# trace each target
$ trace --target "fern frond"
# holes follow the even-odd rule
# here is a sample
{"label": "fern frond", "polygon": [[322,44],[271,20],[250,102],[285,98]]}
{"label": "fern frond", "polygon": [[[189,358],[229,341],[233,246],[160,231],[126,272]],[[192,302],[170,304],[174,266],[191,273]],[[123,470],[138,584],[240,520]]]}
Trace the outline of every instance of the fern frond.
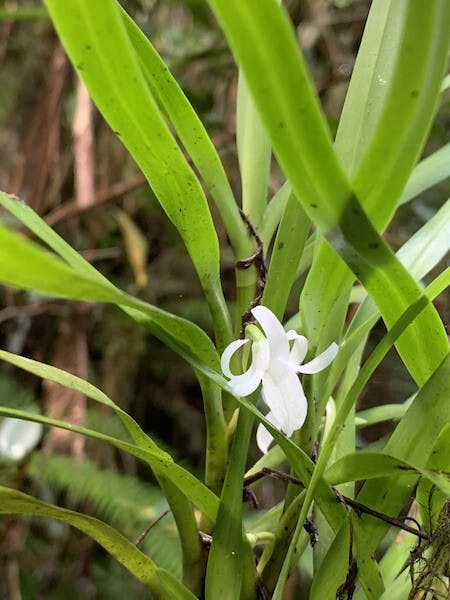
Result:
{"label": "fern frond", "polygon": [[[80,463],[67,456],[56,454],[45,458],[41,452],[35,452],[27,466],[27,473],[30,478],[40,483],[45,483],[55,492],[64,493],[69,504],[76,508],[88,502],[93,512],[123,531],[133,541],[152,521],[166,510],[167,503],[161,491],[153,485],[144,483],[136,477],[101,468],[93,462],[86,458]],[[180,576],[180,551],[178,537],[172,515],[167,515],[147,536],[141,547],[160,566],[167,569],[176,576]]]}

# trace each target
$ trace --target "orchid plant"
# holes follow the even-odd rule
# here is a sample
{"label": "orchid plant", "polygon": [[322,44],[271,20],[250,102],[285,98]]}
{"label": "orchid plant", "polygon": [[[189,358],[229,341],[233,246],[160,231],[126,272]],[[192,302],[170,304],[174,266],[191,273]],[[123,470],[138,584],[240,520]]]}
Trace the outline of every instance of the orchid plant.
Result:
{"label": "orchid plant", "polygon": [[[432,302],[450,283],[448,269],[429,279],[450,246],[449,200],[395,253],[381,236],[399,207],[450,175],[449,144],[420,161],[443,92],[450,40],[450,3],[445,0],[373,0],[334,141],[319,103],[294,28],[284,7],[276,0],[207,0],[230,45],[239,69],[237,104],[237,145],[243,197],[237,203],[219,156],[200,120],[152,44],[116,0],[44,0],[48,13],[71,61],[101,113],[146,176],[156,198],[179,233],[192,260],[212,316],[214,340],[196,324],[119,290],[19,199],[0,192],[0,204],[47,247],[0,224],[0,279],[4,284],[50,296],[116,305],[188,362],[195,369],[203,399],[207,437],[203,481],[175,462],[137,422],[94,385],[54,367],[1,350],[0,360],[77,391],[113,410],[129,432],[130,442],[30,412],[0,406],[0,416],[71,430],[130,454],[151,468],[174,516],[182,549],[182,580],[177,579],[108,524],[81,513],[52,505],[15,489],[0,487],[0,514],[46,515],[73,525],[98,542],[148,588],[153,598],[227,600],[285,597],[287,580],[294,573],[313,600],[356,597],[371,600],[416,597],[423,592],[449,586],[447,570],[440,565],[411,583],[407,564],[417,539],[425,540],[424,560],[431,556],[450,493],[450,363],[445,325]],[[393,344],[417,389],[413,399],[358,412],[357,400]],[[223,294],[218,238],[206,195],[213,201],[229,239],[235,262],[236,301],[232,311]],[[274,506],[263,506],[257,520],[246,517],[242,496],[254,495],[265,476],[286,482],[286,496]],[[382,420],[396,423],[385,443],[366,450],[357,449],[356,432]],[[368,357],[365,348],[370,332],[381,317],[387,332]],[[276,162],[286,181],[268,202],[270,167]],[[419,510],[417,527],[404,523],[405,507]],[[252,466],[247,463],[255,438],[263,456]],[[288,298],[297,293],[297,314],[285,315]]]}

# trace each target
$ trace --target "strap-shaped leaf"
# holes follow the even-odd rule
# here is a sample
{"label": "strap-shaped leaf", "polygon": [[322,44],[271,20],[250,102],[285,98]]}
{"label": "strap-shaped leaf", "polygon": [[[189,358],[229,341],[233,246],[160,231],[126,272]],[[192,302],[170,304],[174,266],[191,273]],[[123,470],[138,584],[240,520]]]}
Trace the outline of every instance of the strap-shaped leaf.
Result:
{"label": "strap-shaped leaf", "polygon": [[205,594],[207,598],[214,598],[218,597],[239,600],[243,577],[250,578],[252,574],[244,572],[244,556],[247,549],[243,542],[243,527],[242,484],[253,422],[253,415],[243,410],[239,415],[227,470],[222,491],[213,538],[209,554],[205,583]]}
{"label": "strap-shaped leaf", "polygon": [[[349,522],[347,519],[343,525],[343,534],[335,538],[319,567],[315,572],[309,596],[310,600],[335,600],[337,595],[337,590],[343,583],[349,567],[350,533]],[[333,565],[333,569],[328,568],[331,562]]]}
{"label": "strap-shaped leaf", "polygon": [[[379,230],[384,229],[398,204],[398,197],[414,163],[421,151],[439,98],[439,86],[446,63],[449,38],[449,4],[438,1],[429,3],[421,1],[416,3],[376,0],[372,5],[347,95],[336,138],[336,151],[362,203]],[[340,333],[346,313],[345,305],[351,280],[346,270],[328,248],[322,245],[306,282],[300,305],[303,317],[313,341],[323,348]],[[315,394],[326,403],[327,393],[323,391],[325,377],[320,373],[315,379]],[[316,295],[327,300],[332,318],[326,320],[324,311],[313,302]],[[406,201],[417,187],[417,174],[402,201]],[[401,354],[410,370],[412,365],[404,347]],[[322,275],[325,268],[331,276],[328,282]],[[428,182],[433,175],[427,167]]]}
{"label": "strap-shaped leaf", "polygon": [[[324,475],[325,480],[332,485],[336,485],[350,481],[365,480],[387,477],[407,476],[412,474],[418,476],[422,476],[428,479],[447,495],[450,495],[450,472],[437,471],[413,465],[408,462],[383,453],[357,452],[345,456],[329,466]],[[444,466],[450,469],[450,463]]]}
{"label": "strap-shaped leaf", "polygon": [[[443,205],[439,211],[402,246],[397,253],[397,256],[415,279],[419,281],[425,277],[442,259],[450,249],[450,200]],[[326,397],[330,394],[343,370],[357,347],[364,342],[371,329],[379,317],[379,311],[371,298],[366,297],[362,302],[346,333],[340,348],[340,352],[333,364],[328,375]]]}
{"label": "strap-shaped leaf", "polygon": [[450,144],[447,144],[427,157],[418,164],[413,171],[408,181],[400,199],[400,204],[403,204],[440,182],[450,177]]}
{"label": "strap-shaped leaf", "polygon": [[[398,197],[423,147],[439,97],[439,88],[447,59],[450,20],[448,3],[439,1],[399,2],[393,0],[376,0],[372,4],[339,125],[335,147],[341,162],[361,202],[379,231],[385,228],[399,202]],[[338,259],[322,244],[304,288],[300,308],[313,344],[324,348],[340,333],[346,314],[345,305],[352,279]],[[324,318],[325,311],[313,301],[316,296],[323,297],[332,311],[332,319]],[[324,375],[315,376],[316,395],[328,400],[323,390]],[[405,347],[400,347],[402,356],[409,368],[413,365]],[[406,201],[415,188],[414,179],[412,188],[400,201]],[[326,281],[322,274],[325,268],[330,274],[330,280]]]}
{"label": "strap-shaped leaf", "polygon": [[[141,429],[134,419],[121,409],[107,396],[90,383],[65,371],[39,362],[0,350],[0,359],[41,377],[77,391],[113,409],[128,431],[133,441],[139,448],[150,451],[166,462],[173,462],[169,454],[160,449],[156,443]],[[184,578],[185,583],[189,582],[190,589],[195,589],[195,574],[201,562],[202,549],[199,541],[197,526],[192,509],[189,492],[186,496],[182,483],[173,477],[167,477],[165,473],[166,469],[162,469],[154,460],[151,466],[171,509],[177,525],[183,554]]]}
{"label": "strap-shaped leaf", "polygon": [[151,43],[130,17],[123,10],[122,15],[130,41],[139,60],[140,66],[153,96],[161,111],[166,115],[192,159],[193,162],[205,183],[219,211],[237,258],[244,258],[252,253],[252,244],[248,237],[246,227],[241,217],[228,180],[219,156],[212,143],[202,123],[180,87]]}
{"label": "strap-shaped leaf", "polygon": [[270,142],[264,129],[248,88],[244,75],[240,73],[239,77],[237,97],[236,126],[236,138],[242,188],[242,208],[256,229],[260,227],[267,201],[268,186],[270,173],[271,149]]}
{"label": "strap-shaped leaf", "polygon": [[217,514],[219,501],[217,496],[188,471],[174,462],[170,457],[163,456],[159,450],[141,447],[93,430],[41,415],[0,406],[0,416],[16,418],[64,429],[110,445],[135,457],[147,464],[157,475],[161,475],[182,491],[187,498],[208,518],[214,522]]}
{"label": "strap-shaped leaf", "polygon": [[269,307],[280,320],[282,320],[292,286],[297,277],[298,265],[302,256],[308,233],[310,229],[310,221],[300,204],[291,192],[288,199],[279,225],[272,252],[268,274],[262,300],[262,304]]}
{"label": "strap-shaped leaf", "polygon": [[135,420],[112,401],[107,395],[90,383],[68,372],[44,363],[2,350],[0,350],[0,360],[4,361],[44,379],[57,383],[65,387],[76,391],[94,400],[111,408],[121,420],[134,442],[139,446],[150,449],[155,452],[160,452],[162,457],[166,459],[170,459],[169,455],[158,447],[149,436],[148,437]]}
{"label": "strap-shaped leaf", "polygon": [[130,152],[145,174],[164,210],[179,232],[185,243],[199,276],[211,309],[221,344],[227,342],[232,333],[229,318],[222,294],[219,272],[219,251],[217,237],[205,196],[198,180],[171,134],[150,92],[130,41],[117,3],[113,0],[77,0],[68,4],[53,0],[48,0],[46,4],[55,26],[70,58],[102,114]]}
{"label": "strap-shaped leaf", "polygon": [[97,281],[86,275],[79,274],[68,265],[23,237],[0,224],[0,281],[7,284],[24,289],[31,289],[49,295],[73,299],[115,303],[126,302],[126,295],[118,290]]}
{"label": "strap-shaped leaf", "polygon": [[[218,377],[219,361],[216,351],[209,337],[195,324],[125,294],[111,284],[37,217],[28,207],[22,214],[24,223],[29,224],[28,215],[34,215],[38,220],[34,225],[44,225],[35,229],[42,239],[59,251],[65,260],[70,260],[74,268],[63,262],[30,241],[0,225],[0,282],[24,289],[31,289],[47,295],[72,299],[117,304],[134,319],[142,323],[156,336],[195,367],[214,379]],[[0,203],[4,203],[4,195],[0,195]]]}
{"label": "strap-shaped leaf", "polygon": [[398,2],[394,0],[376,0],[372,5],[341,118],[336,139],[336,149],[359,198],[378,229],[384,229],[396,208],[398,198],[421,152],[440,98],[440,88],[447,64],[450,39],[450,4],[445,0],[419,0],[415,2]]}
{"label": "strap-shaped leaf", "polygon": [[[330,137],[316,100],[292,30],[285,15],[272,0],[249,0],[244,3],[234,0],[210,0],[244,72],[279,161],[307,213],[376,301],[388,326],[392,325],[398,317],[420,294],[419,288],[381,239],[351,189],[341,169],[331,144]],[[448,344],[442,324],[434,308],[430,305],[398,342],[398,347],[409,369],[420,384],[427,379],[445,355]],[[432,348],[424,349],[431,332],[435,341]],[[277,40],[277,51],[273,52],[273,39]]]}
{"label": "strap-shaped leaf", "polygon": [[194,600],[195,596],[177,580],[165,570],[157,567],[151,559],[117,531],[102,521],[87,515],[48,504],[19,491],[4,487],[0,487],[0,514],[7,515],[29,515],[54,518],[71,525],[89,536],[102,546],[131,573],[148,588],[153,598],[161,600]]}

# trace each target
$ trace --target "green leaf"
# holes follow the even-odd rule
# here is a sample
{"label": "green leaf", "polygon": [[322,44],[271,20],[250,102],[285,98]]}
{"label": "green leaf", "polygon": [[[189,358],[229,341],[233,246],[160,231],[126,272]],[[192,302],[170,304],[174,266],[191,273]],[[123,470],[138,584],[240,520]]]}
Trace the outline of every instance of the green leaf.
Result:
{"label": "green leaf", "polygon": [[277,317],[282,320],[292,286],[297,277],[297,270],[310,228],[310,221],[303,209],[292,193],[287,201],[275,240],[262,299],[262,304],[270,308]]}
{"label": "green leaf", "polygon": [[258,229],[261,223],[267,203],[267,195],[270,171],[271,153],[271,145],[249,91],[244,75],[240,72],[238,84],[236,120],[236,132],[237,146],[242,188],[242,209],[249,218],[253,226]]}
{"label": "green leaf", "polygon": [[[397,256],[415,279],[419,280],[425,277],[440,261],[450,249],[450,199],[441,208],[436,214],[403,245],[397,253]],[[379,317],[379,311],[371,298],[367,297],[363,301],[346,332],[339,354],[332,365],[328,380],[328,396],[356,348],[363,343],[367,335]]]}
{"label": "green leaf", "polygon": [[[391,326],[404,311],[420,294],[419,288],[381,239],[353,193],[334,152],[324,119],[318,107],[304,63],[300,56],[296,39],[285,14],[270,0],[250,0],[244,3],[234,0],[210,0],[242,68],[280,164],[292,185],[295,193],[309,216],[364,285],[377,303],[387,324]],[[430,305],[397,343],[406,364],[419,383],[427,379],[447,352],[448,344],[442,324],[434,308]],[[425,353],[424,343],[431,333],[436,341]],[[273,39],[277,39],[277,53],[272,52]]]}
{"label": "green leaf", "polygon": [[163,208],[183,239],[197,271],[211,310],[221,345],[228,343],[231,333],[231,327],[221,288],[219,269],[219,250],[217,237],[204,193],[198,180],[175,141],[158,108],[149,90],[138,60],[128,36],[118,5],[114,0],[79,0],[63,6],[58,0],[47,0],[46,5],[62,42],[71,60],[87,87],[95,103],[111,127],[115,131],[143,171]]}
{"label": "green leaf", "polygon": [[187,498],[205,514],[213,523],[216,517],[219,503],[217,496],[188,471],[175,463],[169,455],[163,455],[160,450],[155,450],[138,446],[84,427],[73,425],[66,422],[21,410],[17,410],[0,406],[0,416],[10,417],[35,422],[68,430],[105,443],[129,454],[148,464],[155,474],[160,475],[171,482],[185,494]]}
{"label": "green leaf", "polygon": [[[417,537],[410,533],[406,532],[402,532],[390,546],[385,553],[379,563],[380,570],[386,590],[386,600],[390,597],[387,595],[393,583],[401,572],[410,557],[411,550],[417,543]],[[410,578],[408,576],[410,590],[411,584]],[[398,600],[403,600],[404,595]]]}
{"label": "green leaf", "polygon": [[449,470],[444,472],[421,468],[413,465],[406,461],[398,459],[390,455],[381,453],[357,452],[343,457],[328,467],[324,475],[325,480],[332,485],[353,481],[374,479],[384,477],[397,477],[410,475],[423,476],[428,479],[442,490],[445,494],[450,495],[450,465],[447,460],[446,468]]}
{"label": "green leaf", "polygon": [[147,587],[155,599],[166,600],[192,600],[196,597],[188,591],[185,587],[166,571],[157,567],[150,558],[143,553],[134,545],[113,528],[99,520],[84,514],[51,505],[18,491],[4,487],[0,487],[0,514],[29,515],[54,518],[69,524],[83,532],[100,544],[140,581]]}
{"label": "green leaf", "polygon": [[[0,192],[0,203],[59,255],[67,264],[63,263],[44,251],[35,244],[0,225],[0,248],[5,249],[0,254],[0,281],[14,286],[37,291],[45,294],[75,299],[106,302],[116,304],[134,319],[140,322],[156,336],[195,367],[213,379],[218,377],[219,361],[215,348],[208,336],[194,324],[126,294],[114,286],[42,220],[30,207],[12,197]],[[33,269],[28,268],[33,263]]]}
{"label": "green leaf", "polygon": [[[254,405],[244,398],[237,399],[240,405],[257,417],[273,437],[282,450],[293,469],[294,473],[306,487],[309,483],[314,471],[314,464],[301,448],[274,427],[262,414]],[[343,516],[345,512],[342,505],[336,502],[335,494],[322,478],[318,483],[316,499],[321,510],[327,519],[331,527],[336,531],[339,529]]]}
{"label": "green leaf", "polygon": [[144,448],[148,448],[155,452],[159,452],[163,458],[170,459],[170,456],[164,451],[160,449],[140,427],[135,420],[118,406],[105,394],[97,388],[88,382],[72,374],[52,366],[27,358],[1,350],[0,351],[0,359],[44,379],[57,383],[67,388],[78,392],[100,403],[109,407],[119,416],[134,442],[139,446]]}
{"label": "green leaf", "polygon": [[353,541],[355,558],[358,566],[358,577],[367,599],[368,600],[378,600],[382,595],[385,589],[381,573],[376,559],[368,546],[364,542],[364,538],[360,533],[364,531],[365,522],[358,518],[353,520]]}
{"label": "green leaf", "polygon": [[400,205],[405,203],[442,181],[450,177],[450,144],[447,144],[420,162],[412,172],[400,199]]}
{"label": "green leaf", "polygon": [[[408,167],[402,172],[398,157],[412,165],[423,144],[438,99],[439,69],[444,69],[446,60],[443,50],[448,41],[448,20],[433,27],[448,9],[442,4],[434,16],[429,10],[429,5],[422,2],[419,7],[405,2],[373,2],[358,56],[340,123],[336,143],[336,148],[349,176],[361,177],[357,172],[364,158],[366,166],[365,174],[367,181],[355,182],[355,188],[370,216],[374,218],[378,228],[385,226],[396,205],[398,194],[395,190],[400,190],[407,175]],[[319,274],[326,265],[332,275],[323,292],[326,296],[337,297],[339,286],[346,273],[326,251],[316,265]],[[384,150],[380,147],[388,140],[392,166],[386,165]],[[386,183],[380,185],[376,164],[383,164],[383,173],[386,177]],[[393,124],[400,126],[404,116],[404,132],[400,135],[393,135]],[[421,90],[419,103],[414,96],[406,97],[411,90]],[[419,78],[432,79],[432,83],[424,90]],[[416,70],[416,62],[409,51],[413,46],[421,68]],[[320,295],[321,287],[311,286],[310,295]],[[325,335],[324,346],[333,338],[329,335]],[[423,16],[427,19],[427,30],[423,30]],[[443,28],[441,39],[437,40],[439,27]],[[413,127],[412,123],[416,118],[417,126]],[[402,119],[397,118],[398,113],[402,115]],[[434,11],[438,3],[433,3]],[[338,322],[342,322],[343,312]],[[414,182],[411,191],[417,186]],[[323,311],[317,318],[323,317]]]}
{"label": "green leaf", "polygon": [[[404,600],[408,595],[411,591],[411,580],[409,572],[405,569],[399,576],[391,585],[387,586],[385,592],[380,596],[379,600]],[[408,551],[407,557],[413,545],[410,541],[410,547]]]}
{"label": "green leaf", "polygon": [[[372,3],[340,121],[335,144],[336,151],[358,197],[378,231],[383,231],[398,204],[398,197],[423,146],[438,102],[440,81],[446,65],[449,40],[449,6],[442,2],[415,3],[378,0]],[[351,278],[345,268],[327,247],[321,246],[305,286],[300,305],[304,322],[309,328],[307,335],[312,338],[312,344],[322,349],[335,340],[344,321]],[[399,341],[398,348],[403,359],[417,382],[423,382],[444,355],[444,341],[441,334],[441,352],[436,352],[435,362],[429,368],[413,363],[414,358],[407,348],[407,334]],[[314,378],[315,396],[324,398],[317,409],[321,415],[328,395],[324,390],[324,375],[320,374]],[[367,288],[377,303],[387,325],[391,326],[382,298]],[[318,296],[327,300],[324,310],[313,301]],[[329,279],[321,276],[324,269],[328,269]],[[416,376],[422,370],[428,373],[425,378]],[[332,319],[323,319],[332,308]],[[434,326],[439,328],[435,315]],[[383,165],[381,178],[379,166]]]}
{"label": "green leaf", "polygon": [[122,15],[128,35],[152,95],[161,111],[166,115],[192,159],[194,164],[205,183],[219,211],[237,258],[244,258],[252,253],[252,244],[249,240],[246,227],[241,217],[228,180],[219,156],[212,143],[201,121],[195,112],[182,90],[149,40],[128,15],[123,10]]}
{"label": "green leaf", "polygon": [[[309,596],[310,600],[335,600],[337,596],[337,590],[344,582],[348,568],[350,544],[350,533],[349,524],[348,520],[344,522],[342,534],[335,538],[317,571],[315,572]],[[328,568],[330,564],[334,565],[332,569]]]}
{"label": "green leaf", "polygon": [[[357,194],[378,229],[384,229],[395,209],[400,194],[422,149],[439,101],[441,83],[446,69],[450,39],[450,5],[442,0],[407,2],[376,0],[372,5],[344,107],[336,140],[336,148]],[[383,164],[382,170],[375,167]],[[355,129],[359,135],[355,138]],[[347,155],[353,153],[352,159]]]}
{"label": "green leaf", "polygon": [[[128,431],[136,446],[146,451],[150,451],[164,461],[172,462],[170,455],[159,448],[150,437],[146,435],[134,420],[117,406],[102,392],[87,382],[71,374],[50,366],[6,352],[0,350],[0,358],[12,364],[39,376],[84,394],[93,399],[112,408],[122,421]],[[194,577],[196,569],[201,562],[201,548],[198,538],[198,532],[191,506],[183,488],[183,483],[171,476],[167,476],[166,469],[160,467],[154,460],[147,463],[153,468],[156,477],[168,501],[177,524],[183,551],[184,582],[188,582],[195,587],[195,582],[189,578]]]}
{"label": "green leaf", "polygon": [[221,598],[228,600],[239,600],[241,592],[242,577],[250,578],[251,574],[243,571],[246,547],[243,542],[243,525],[242,521],[243,507],[243,480],[253,422],[253,415],[243,410],[239,415],[222,492],[219,508],[207,565],[205,585],[205,593],[207,598]]}
{"label": "green leaf", "polygon": [[401,44],[401,30],[404,25],[405,15],[407,8],[406,4],[389,0],[382,2],[377,0],[372,3],[366,24],[340,119],[336,140],[336,148],[349,176],[354,176],[374,134],[379,117],[385,105],[389,87],[392,83],[393,75]]}
{"label": "green leaf", "polygon": [[355,424],[356,428],[362,428],[390,420],[398,420],[403,417],[413,400],[413,397],[404,402],[396,404],[386,404],[359,411],[355,414]]}
{"label": "green leaf", "polygon": [[70,266],[81,275],[97,280],[100,284],[105,285],[116,291],[116,288],[98,271],[88,262],[71,246],[60,236],[29,206],[26,203],[15,196],[0,191],[0,204],[48,246]]}
{"label": "green leaf", "polygon": [[419,474],[415,468],[410,466],[406,462],[382,453],[358,452],[342,457],[327,468],[324,477],[329,484],[335,485],[349,481],[365,480],[377,478],[385,476]]}
{"label": "green leaf", "polygon": [[263,218],[262,224],[259,230],[259,235],[265,249],[269,248],[272,239],[281,219],[287,202],[292,193],[292,189],[288,181],[285,183],[274,195],[266,207]]}
{"label": "green leaf", "polygon": [[[83,460],[75,463],[71,456],[59,454],[46,455],[45,451],[34,451],[25,467],[27,477],[33,481],[39,480],[39,484],[49,486],[55,495],[62,494],[72,509],[82,506],[89,506],[90,514],[108,522],[112,526],[118,529],[125,535],[134,537],[138,531],[144,531],[149,523],[163,514],[167,507],[167,502],[162,492],[155,486],[138,476],[117,471],[114,467],[109,469],[85,456]],[[172,513],[168,515],[152,529],[139,547],[159,566],[167,570],[177,579],[181,579],[182,564],[180,544]],[[105,414],[104,410],[95,411],[99,421],[104,422]],[[89,421],[93,412],[88,410]]]}
{"label": "green leaf", "polygon": [[427,223],[426,223],[398,250],[397,255],[399,259],[417,280],[421,280],[443,259],[450,249],[450,200],[447,200]]}
{"label": "green leaf", "polygon": [[80,300],[88,300],[97,302],[126,303],[126,295],[113,287],[100,283],[85,275],[77,273],[70,267],[28,240],[6,228],[0,223],[0,279],[3,283],[24,289],[31,289],[49,295]]}

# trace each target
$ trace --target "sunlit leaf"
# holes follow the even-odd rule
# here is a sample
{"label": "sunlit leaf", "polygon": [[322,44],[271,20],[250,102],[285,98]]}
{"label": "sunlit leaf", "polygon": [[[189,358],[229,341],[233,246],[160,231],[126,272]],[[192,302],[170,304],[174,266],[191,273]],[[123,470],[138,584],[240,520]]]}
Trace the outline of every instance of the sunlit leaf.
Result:
{"label": "sunlit leaf", "polygon": [[70,58],[100,111],[142,169],[164,210],[177,229],[184,241],[197,271],[214,318],[221,344],[227,343],[231,334],[229,317],[222,294],[219,271],[219,250],[217,237],[207,202],[200,184],[173,137],[149,90],[139,62],[131,44],[117,3],[113,0],[80,0],[66,5],[54,0],[47,0],[46,5],[54,24]]}

